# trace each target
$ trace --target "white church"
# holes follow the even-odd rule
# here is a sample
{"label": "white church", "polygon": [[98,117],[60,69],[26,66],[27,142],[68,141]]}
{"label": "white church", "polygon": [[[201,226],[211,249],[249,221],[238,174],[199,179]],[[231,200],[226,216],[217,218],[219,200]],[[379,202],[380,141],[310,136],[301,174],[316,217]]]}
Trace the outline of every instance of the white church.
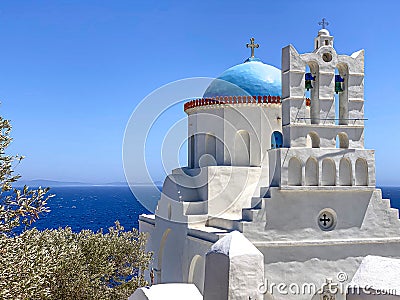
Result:
{"label": "white church", "polygon": [[299,54],[291,44],[283,48],[281,70],[264,63],[253,54],[259,46],[252,38],[247,47],[251,49],[251,57],[241,64],[231,67],[211,83],[201,99],[190,100],[183,106],[188,118],[188,166],[174,170],[165,180],[155,215],[141,215],[139,219],[140,231],[148,234],[147,250],[155,252],[151,271],[147,275],[151,286],[138,289],[129,300],[152,299],[258,300],[263,299],[400,299],[400,224],[398,211],[390,207],[390,201],[382,198],[381,190],[376,188],[374,150],[364,148],[364,50],[358,51],[349,56],[337,53],[334,47],[334,39],[324,26],[318,33],[310,53]]}

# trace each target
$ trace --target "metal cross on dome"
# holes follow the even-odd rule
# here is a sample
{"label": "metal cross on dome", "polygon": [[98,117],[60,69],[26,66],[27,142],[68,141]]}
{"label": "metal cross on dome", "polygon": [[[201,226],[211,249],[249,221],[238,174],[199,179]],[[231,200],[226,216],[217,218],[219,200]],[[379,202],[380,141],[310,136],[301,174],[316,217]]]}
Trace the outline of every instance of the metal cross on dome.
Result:
{"label": "metal cross on dome", "polygon": [[322,25],[322,29],[326,29],[326,26],[330,25],[329,24],[325,18],[322,18],[322,21],[318,23],[321,27]]}
{"label": "metal cross on dome", "polygon": [[251,39],[250,37],[250,45],[248,42],[246,45],[247,48],[251,48],[251,56],[252,58],[256,57],[254,55],[254,50],[255,48],[259,48],[259,44],[255,44],[254,42],[255,40],[253,36]]}

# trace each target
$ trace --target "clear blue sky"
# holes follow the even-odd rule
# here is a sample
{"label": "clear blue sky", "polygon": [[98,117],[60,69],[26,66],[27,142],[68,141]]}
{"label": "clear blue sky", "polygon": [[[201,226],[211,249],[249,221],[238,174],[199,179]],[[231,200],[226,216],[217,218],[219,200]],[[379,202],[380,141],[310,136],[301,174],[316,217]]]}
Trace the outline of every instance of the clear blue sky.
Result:
{"label": "clear blue sky", "polygon": [[[377,174],[378,184],[400,185],[398,150],[400,146],[399,122],[400,100],[398,96],[400,63],[398,54],[400,43],[398,28],[400,1],[343,1],[332,3],[318,1],[86,1],[0,1],[0,114],[12,120],[14,142],[10,150],[28,157],[16,170],[26,179],[39,178],[70,181],[103,182],[124,180],[121,155],[124,130],[130,115],[137,104],[148,94],[162,85],[179,79],[197,76],[215,77],[229,67],[245,60],[249,54],[244,45],[252,35],[261,45],[256,54],[265,62],[280,67],[281,48],[291,43],[301,52],[312,51],[314,37],[319,29],[318,22],[324,16],[330,23],[328,28],[335,37],[335,47],[338,52],[349,54],[362,48],[366,49],[365,114],[368,119],[365,137],[366,148],[376,148]],[[160,150],[154,147],[154,162],[151,166],[155,179],[160,180],[164,174],[159,163]],[[181,109],[175,109],[177,120],[184,116]]]}

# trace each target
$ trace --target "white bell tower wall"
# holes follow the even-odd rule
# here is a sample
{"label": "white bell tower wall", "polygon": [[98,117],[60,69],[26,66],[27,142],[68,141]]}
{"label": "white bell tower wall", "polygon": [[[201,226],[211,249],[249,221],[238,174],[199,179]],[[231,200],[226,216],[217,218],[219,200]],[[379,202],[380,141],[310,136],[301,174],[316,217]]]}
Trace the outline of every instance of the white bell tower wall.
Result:
{"label": "white bell tower wall", "polygon": [[321,29],[314,41],[314,52],[299,54],[294,47],[290,45],[282,49],[282,113],[283,149],[269,150],[270,176],[273,186],[303,187],[340,186],[375,186],[375,166],[374,151],[364,149],[364,50],[349,55],[339,55],[333,47],[333,38],[326,29]]}
{"label": "white bell tower wall", "polygon": [[[282,119],[285,147],[307,147],[307,135],[311,132],[315,132],[321,140],[320,148],[336,148],[336,135],[343,133],[348,136],[350,148],[364,148],[364,50],[353,53],[351,56],[345,55],[339,55],[333,47],[333,39],[327,30],[323,29],[319,33],[314,44],[319,46],[311,53],[299,54],[292,45],[283,48],[282,53]],[[311,74],[316,79],[311,82],[313,87],[310,92],[310,102],[307,106],[305,82],[306,67],[308,66]],[[335,112],[335,75],[340,75],[343,80],[341,84],[343,91],[338,93],[339,111]],[[339,74],[335,74],[336,69]]]}

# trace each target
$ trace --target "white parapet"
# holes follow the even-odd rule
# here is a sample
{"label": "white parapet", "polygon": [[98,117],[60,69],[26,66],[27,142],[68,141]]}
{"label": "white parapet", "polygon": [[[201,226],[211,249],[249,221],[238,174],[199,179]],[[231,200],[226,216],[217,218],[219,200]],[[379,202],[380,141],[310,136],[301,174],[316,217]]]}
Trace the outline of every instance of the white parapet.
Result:
{"label": "white parapet", "polygon": [[189,300],[202,300],[203,298],[201,294],[198,290],[194,284],[172,283],[167,284],[160,284],[154,285],[150,287],[145,287],[139,288],[130,296],[128,300]]}
{"label": "white parapet", "polygon": [[371,255],[364,258],[354,276],[350,284],[349,294],[348,299],[400,299],[400,259],[397,259]]}
{"label": "white parapet", "polygon": [[237,299],[263,299],[263,295],[259,291],[259,287],[263,285],[264,279],[264,261],[263,254],[248,240],[239,231],[233,231],[218,241],[212,246],[210,251],[206,256],[206,268],[204,288],[204,300],[228,299],[230,300]]}

